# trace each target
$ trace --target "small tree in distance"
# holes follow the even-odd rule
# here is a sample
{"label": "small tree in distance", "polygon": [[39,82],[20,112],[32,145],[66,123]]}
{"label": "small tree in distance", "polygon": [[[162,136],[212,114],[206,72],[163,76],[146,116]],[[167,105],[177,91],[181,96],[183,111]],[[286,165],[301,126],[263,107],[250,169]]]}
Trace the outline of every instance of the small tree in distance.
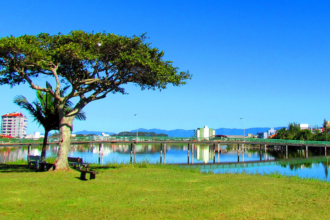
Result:
{"label": "small tree in distance", "polygon": [[[172,61],[163,61],[164,52],[152,47],[147,43],[145,35],[128,37],[104,33],[88,33],[81,31],[73,31],[66,35],[51,35],[44,33],[37,35],[26,35],[18,37],[5,37],[0,39],[0,85],[7,84],[14,86],[24,83],[28,83],[32,89],[47,92],[56,99],[54,105],[59,113],[59,129],[61,137],[59,143],[59,150],[58,157],[55,163],[56,170],[69,170],[67,158],[70,145],[70,137],[74,116],[90,102],[105,98],[110,93],[126,93],[122,86],[129,83],[133,83],[144,89],[165,89],[169,83],[175,86],[184,85],[191,76],[188,72],[178,72],[178,68],[172,66]],[[56,85],[54,89],[37,85],[35,79],[40,75],[52,77]],[[78,100],[69,113],[64,110],[64,106],[67,101],[77,96]],[[60,94],[60,89],[68,85],[71,90],[64,98]]]}

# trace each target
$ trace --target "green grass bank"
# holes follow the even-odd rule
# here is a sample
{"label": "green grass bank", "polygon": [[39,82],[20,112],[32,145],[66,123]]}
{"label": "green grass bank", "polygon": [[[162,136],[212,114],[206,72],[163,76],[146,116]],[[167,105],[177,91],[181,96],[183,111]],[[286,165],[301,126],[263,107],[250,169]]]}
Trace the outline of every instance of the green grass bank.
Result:
{"label": "green grass bank", "polygon": [[194,170],[184,170],[173,167],[166,167],[159,165],[147,165],[143,164],[132,166],[128,165],[107,167],[108,168],[94,167],[99,173],[94,180],[83,181],[79,180],[80,173],[76,171],[68,172],[35,172],[18,165],[0,165],[0,219],[330,219],[330,184],[326,182],[274,175],[267,176],[240,174],[204,174]]}

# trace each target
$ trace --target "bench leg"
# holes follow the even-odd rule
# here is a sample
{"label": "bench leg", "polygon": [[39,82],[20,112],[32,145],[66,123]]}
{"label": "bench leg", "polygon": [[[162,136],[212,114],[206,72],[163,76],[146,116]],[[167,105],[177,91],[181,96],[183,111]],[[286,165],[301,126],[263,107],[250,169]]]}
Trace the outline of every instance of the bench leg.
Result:
{"label": "bench leg", "polygon": [[82,180],[86,180],[86,173],[85,172],[81,172],[80,180],[81,179]]}
{"label": "bench leg", "polygon": [[53,167],[54,165],[46,165],[46,169],[47,171],[51,169],[52,167],[54,171],[54,168]]}
{"label": "bench leg", "polygon": [[95,173],[90,173],[90,179],[95,179],[95,175],[96,177]]}
{"label": "bench leg", "polygon": [[39,165],[38,160],[35,164],[35,170],[38,171],[39,167]]}

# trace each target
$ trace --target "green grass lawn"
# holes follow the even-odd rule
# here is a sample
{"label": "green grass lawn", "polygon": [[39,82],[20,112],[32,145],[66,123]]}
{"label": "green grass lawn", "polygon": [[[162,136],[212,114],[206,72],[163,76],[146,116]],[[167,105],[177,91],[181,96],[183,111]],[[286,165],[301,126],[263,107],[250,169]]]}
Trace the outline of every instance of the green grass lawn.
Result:
{"label": "green grass lawn", "polygon": [[194,171],[156,165],[138,166],[131,166],[127,165],[114,168],[93,168],[99,172],[95,180],[83,181],[79,180],[80,173],[76,171],[68,172],[26,172],[22,166],[9,165],[0,167],[0,219],[330,219],[330,184],[326,182],[285,177],[280,175],[267,176],[239,174],[205,174]]}

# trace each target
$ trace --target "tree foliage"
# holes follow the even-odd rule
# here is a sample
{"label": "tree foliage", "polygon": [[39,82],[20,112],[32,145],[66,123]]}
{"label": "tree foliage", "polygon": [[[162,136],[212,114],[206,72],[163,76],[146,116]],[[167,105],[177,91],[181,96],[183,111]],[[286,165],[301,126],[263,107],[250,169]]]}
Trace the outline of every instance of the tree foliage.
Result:
{"label": "tree foliage", "polygon": [[[142,89],[165,89],[168,83],[170,83],[176,86],[185,84],[187,79],[191,79],[191,75],[187,72],[183,72],[177,73],[178,68],[172,66],[172,61],[163,61],[164,52],[160,51],[156,48],[151,48],[149,43],[145,43],[146,35],[129,37],[125,37],[112,34],[100,33],[94,34],[81,31],[73,31],[69,34],[65,35],[58,34],[53,36],[43,33],[36,36],[30,35],[26,35],[19,37],[9,37],[0,39],[0,63],[1,73],[0,84],[9,84],[13,86],[22,83],[28,82],[33,89],[50,92],[56,99],[63,102],[73,97],[80,97],[80,102],[76,105],[83,106],[92,101],[103,98],[109,93],[114,93],[119,92],[125,94],[125,89],[121,86],[131,82],[137,83]],[[41,74],[52,76],[55,78],[57,85],[55,90],[40,87],[31,80],[37,77]],[[63,97],[59,94],[61,83],[65,85],[70,85],[72,90],[67,96]],[[89,96],[85,96],[85,93],[93,91]]]}
{"label": "tree foliage", "polygon": [[309,140],[320,141],[324,141],[327,139],[326,134],[326,132],[320,132],[319,128],[317,126],[313,129],[313,133],[310,129],[301,130],[300,127],[300,125],[296,123],[290,123],[288,126],[288,128],[282,128],[276,131],[276,135],[272,138],[275,139],[279,139],[298,140]]}

